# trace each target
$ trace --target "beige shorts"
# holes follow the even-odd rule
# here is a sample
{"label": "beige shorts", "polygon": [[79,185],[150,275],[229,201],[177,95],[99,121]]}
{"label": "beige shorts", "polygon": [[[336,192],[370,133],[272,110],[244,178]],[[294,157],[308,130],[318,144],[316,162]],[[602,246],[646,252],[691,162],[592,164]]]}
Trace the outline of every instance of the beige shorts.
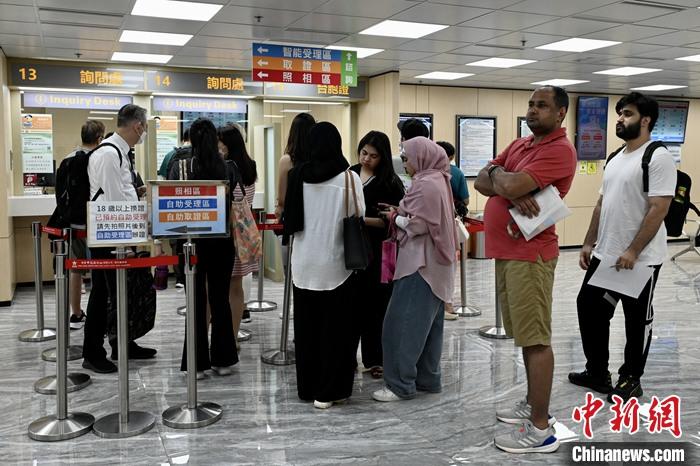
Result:
{"label": "beige shorts", "polygon": [[538,345],[551,346],[551,338],[552,291],[557,258],[545,261],[538,257],[536,262],[513,260],[496,260],[496,274],[498,295],[504,327],[508,336],[513,337],[516,346],[525,347]]}

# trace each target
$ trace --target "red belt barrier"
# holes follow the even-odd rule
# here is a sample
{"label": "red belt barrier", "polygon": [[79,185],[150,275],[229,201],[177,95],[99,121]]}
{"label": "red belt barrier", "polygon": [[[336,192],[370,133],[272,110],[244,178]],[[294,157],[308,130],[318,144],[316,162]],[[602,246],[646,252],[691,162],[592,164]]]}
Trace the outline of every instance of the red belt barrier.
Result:
{"label": "red belt barrier", "polygon": [[[154,257],[118,259],[66,259],[65,264],[65,268],[70,270],[107,269],[119,269],[140,268],[158,266],[178,265],[178,256],[156,256]],[[193,264],[196,264],[196,255],[191,258]]]}
{"label": "red belt barrier", "polygon": [[[60,237],[67,240],[67,236],[63,236],[63,230],[59,228],[52,227],[46,226],[41,226],[41,232],[51,235]],[[87,234],[86,230],[76,229],[72,229],[74,239],[75,238],[86,238]]]}
{"label": "red belt barrier", "polygon": [[279,223],[267,223],[259,224],[261,223],[256,223],[258,230],[263,231],[278,230],[282,230],[283,228],[283,224]]}
{"label": "red belt barrier", "polygon": [[467,218],[465,222],[465,225],[470,235],[475,233],[484,231],[484,222],[479,220]]}

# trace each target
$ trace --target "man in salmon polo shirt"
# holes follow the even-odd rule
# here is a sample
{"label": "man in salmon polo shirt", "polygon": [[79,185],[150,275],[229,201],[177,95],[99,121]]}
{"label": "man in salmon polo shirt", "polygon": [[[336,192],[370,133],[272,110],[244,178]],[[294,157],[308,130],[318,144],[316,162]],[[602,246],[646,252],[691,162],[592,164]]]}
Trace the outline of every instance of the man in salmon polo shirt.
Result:
{"label": "man in salmon polo shirt", "polygon": [[554,364],[554,359],[551,347],[551,326],[552,292],[555,269],[559,253],[557,236],[554,225],[527,242],[518,230],[509,211],[514,205],[522,214],[532,217],[539,214],[539,207],[533,197],[534,193],[551,185],[557,188],[562,198],[568,192],[574,176],[577,163],[576,150],[566,137],[566,129],[561,127],[567,112],[569,101],[567,93],[560,87],[549,86],[536,89],[529,99],[526,120],[533,135],[515,140],[495,159],[479,172],[474,188],[489,198],[485,208],[486,255],[495,259],[497,291],[506,332],[522,350],[528,384],[527,396],[513,406],[497,410],[497,418],[503,422],[523,425],[510,433],[495,437],[495,446],[510,453],[554,452],[560,445],[553,431],[554,418],[548,414]]}

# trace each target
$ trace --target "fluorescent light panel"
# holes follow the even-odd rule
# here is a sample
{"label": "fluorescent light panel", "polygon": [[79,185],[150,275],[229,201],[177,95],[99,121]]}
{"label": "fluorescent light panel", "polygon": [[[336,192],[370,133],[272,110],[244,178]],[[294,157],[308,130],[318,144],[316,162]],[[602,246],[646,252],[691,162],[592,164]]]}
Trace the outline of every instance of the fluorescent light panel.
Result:
{"label": "fluorescent light panel", "polygon": [[661,91],[677,89],[684,88],[688,86],[680,85],[667,85],[657,84],[659,85],[655,85],[633,88],[630,90],[645,91]]}
{"label": "fluorescent light panel", "polygon": [[124,30],[119,40],[121,42],[166,45],[183,46],[194,36],[187,34],[166,33],[143,31]]}
{"label": "fluorescent light panel", "polygon": [[264,115],[265,118],[284,118],[284,116],[280,115]]}
{"label": "fluorescent light panel", "polygon": [[116,111],[100,111],[92,110],[88,113],[93,114],[97,114],[112,115],[116,115],[119,113]]}
{"label": "fluorescent light panel", "polygon": [[549,86],[560,86],[558,87],[587,83],[591,81],[584,80],[562,79],[551,79],[548,80],[530,83],[534,85]]}
{"label": "fluorescent light panel", "polygon": [[622,42],[579,38],[572,38],[536,47],[536,49],[572,52],[586,52],[592,50],[608,47],[619,44]]}
{"label": "fluorescent light panel", "polygon": [[301,109],[284,109],[280,111],[282,112],[280,113],[311,113],[312,111],[313,110]]}
{"label": "fluorescent light panel", "polygon": [[344,105],[348,102],[332,102],[310,101],[288,100],[269,100],[265,99],[263,103],[287,104],[310,105]]}
{"label": "fluorescent light panel", "polygon": [[462,73],[448,72],[436,71],[416,76],[414,78],[421,79],[448,80],[453,80],[471,76],[474,74],[468,73]]}
{"label": "fluorescent light panel", "polygon": [[336,50],[340,50],[357,51],[357,59],[365,58],[370,56],[384,51],[384,49],[367,48],[357,47],[338,45],[330,45],[324,48],[327,49]]}
{"label": "fluorescent light panel", "polygon": [[427,23],[410,22],[386,20],[359,32],[359,34],[381,36],[405,38],[419,38],[439,31],[448,27],[448,25],[443,25]]}
{"label": "fluorescent light panel", "polygon": [[693,56],[687,56],[674,59],[676,60],[683,61],[700,62],[700,55],[691,55]]}
{"label": "fluorescent light panel", "polygon": [[536,62],[536,60],[519,59],[501,58],[490,58],[466,64],[466,66],[492,67],[497,68],[510,68],[527,64]]}
{"label": "fluorescent light panel", "polygon": [[168,62],[172,59],[173,55],[155,54],[138,53],[124,52],[114,52],[111,59],[113,61],[121,61],[145,63],[153,63],[164,64]]}
{"label": "fluorescent light panel", "polygon": [[596,72],[593,74],[598,74],[618,76],[631,76],[649,73],[655,72],[662,71],[661,69],[643,68],[637,67],[622,67]]}
{"label": "fluorescent light panel", "polygon": [[185,20],[202,21],[208,21],[212,19],[223,6],[214,4],[169,0],[137,0],[131,13],[132,15]]}

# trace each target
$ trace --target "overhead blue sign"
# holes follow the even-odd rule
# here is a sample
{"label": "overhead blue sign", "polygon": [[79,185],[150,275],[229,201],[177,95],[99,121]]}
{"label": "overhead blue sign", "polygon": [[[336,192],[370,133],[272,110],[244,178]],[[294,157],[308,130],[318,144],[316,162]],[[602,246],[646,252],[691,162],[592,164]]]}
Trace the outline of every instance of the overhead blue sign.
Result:
{"label": "overhead blue sign", "polygon": [[253,52],[253,56],[258,57],[294,58],[331,61],[341,61],[342,57],[342,50],[334,50],[330,49],[295,46],[261,43],[252,43]]}
{"label": "overhead blue sign", "polygon": [[247,100],[235,99],[197,98],[193,98],[170,96],[157,96],[153,98],[153,107],[155,111],[203,112],[224,113],[246,113]]}
{"label": "overhead blue sign", "polygon": [[30,107],[53,108],[79,109],[102,110],[118,110],[125,105],[132,103],[132,97],[125,95],[99,94],[73,93],[24,92],[23,97],[23,107]]}

